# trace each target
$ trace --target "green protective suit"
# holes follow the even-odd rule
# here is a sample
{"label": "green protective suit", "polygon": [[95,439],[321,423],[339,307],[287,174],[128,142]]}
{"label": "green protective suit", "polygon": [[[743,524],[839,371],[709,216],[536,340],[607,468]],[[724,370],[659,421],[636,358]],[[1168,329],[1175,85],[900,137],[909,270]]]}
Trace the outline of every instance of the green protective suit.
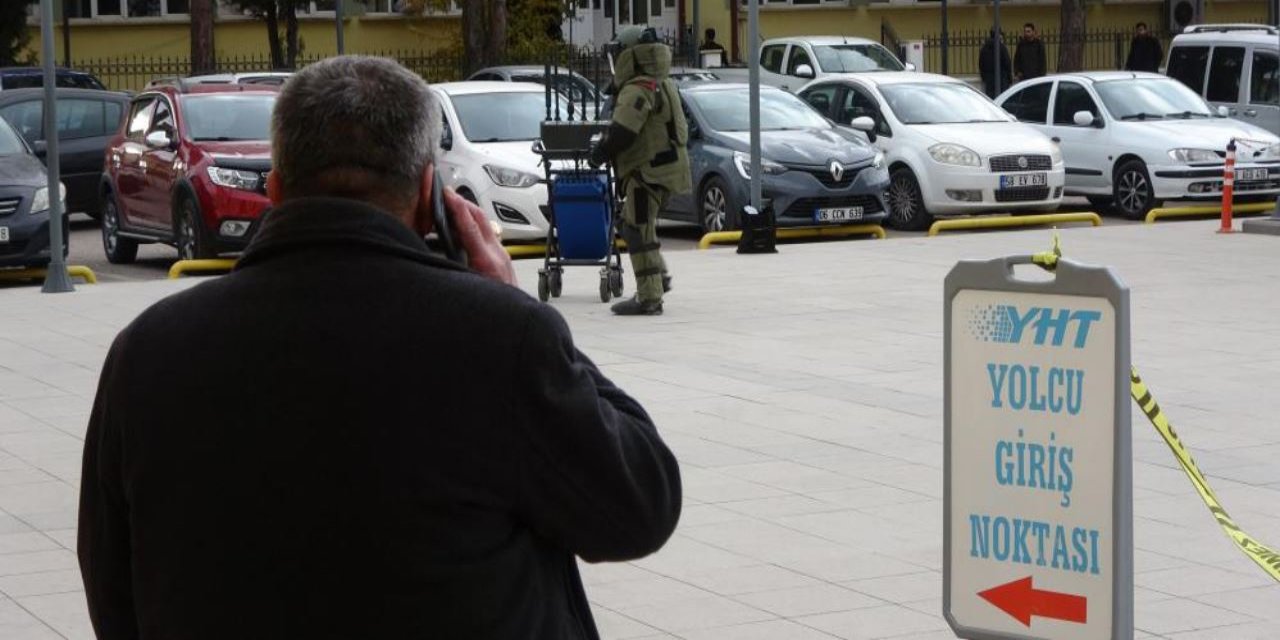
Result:
{"label": "green protective suit", "polygon": [[[627,47],[615,62],[614,83],[616,98],[611,125],[611,135],[628,139],[628,143],[618,148],[611,158],[625,196],[622,227],[637,284],[637,297],[644,302],[661,301],[667,271],[656,233],[657,220],[671,194],[691,192],[691,176],[687,149],[688,129],[677,88],[669,77],[672,55],[670,48],[660,43],[644,43]],[[627,34],[620,34],[619,39],[625,47]]]}

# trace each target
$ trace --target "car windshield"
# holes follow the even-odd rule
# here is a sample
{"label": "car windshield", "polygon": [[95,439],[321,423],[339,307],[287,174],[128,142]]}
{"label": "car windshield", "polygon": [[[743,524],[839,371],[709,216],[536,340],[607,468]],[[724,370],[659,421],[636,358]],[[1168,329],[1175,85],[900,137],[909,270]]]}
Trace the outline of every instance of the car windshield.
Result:
{"label": "car windshield", "polygon": [[188,133],[194,141],[256,141],[269,139],[271,114],[276,100],[276,95],[208,94],[186,97],[184,104],[184,115]]}
{"label": "car windshield", "polygon": [[[522,92],[499,92],[484,94],[457,95],[450,97],[466,138],[473,143],[487,143],[537,140],[540,136],[541,124],[546,118],[546,102],[544,93]],[[567,114],[562,113],[561,118],[567,119]]]}
{"label": "car windshield", "polygon": [[813,48],[822,72],[828,73],[882,71],[903,71],[905,66],[881,45],[873,44],[850,44],[819,46]]}
{"label": "car windshield", "polygon": [[[79,73],[55,72],[55,83],[56,87],[101,90],[105,90],[104,86],[91,75]],[[44,75],[39,72],[26,72],[6,75],[1,82],[4,89],[33,88],[43,87]]]}
{"label": "car windshield", "polygon": [[1010,122],[1010,116],[977,91],[965,84],[923,84],[922,83],[880,85],[880,90],[896,118],[906,125],[998,122]]}
{"label": "car windshield", "polygon": [[[760,127],[762,131],[793,130],[812,128],[831,128],[831,124],[802,100],[789,93],[774,90],[760,92]],[[744,88],[735,90],[719,90],[692,93],[692,97],[712,130],[727,132],[749,131],[748,98],[748,91]]]}
{"label": "car windshield", "polygon": [[23,143],[9,125],[0,119],[0,156],[17,155],[26,153],[26,149]]}
{"label": "car windshield", "polygon": [[1163,118],[1207,118],[1213,116],[1209,105],[1200,97],[1176,79],[1127,79],[1097,82],[1094,86],[1102,101],[1113,117],[1122,120],[1139,120]]}

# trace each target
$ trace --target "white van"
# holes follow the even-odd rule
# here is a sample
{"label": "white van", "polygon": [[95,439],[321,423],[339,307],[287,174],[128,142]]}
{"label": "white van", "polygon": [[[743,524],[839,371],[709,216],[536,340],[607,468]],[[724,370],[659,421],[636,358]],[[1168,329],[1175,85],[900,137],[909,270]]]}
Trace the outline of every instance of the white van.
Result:
{"label": "white van", "polygon": [[1273,26],[1249,24],[1225,24],[1221,25],[1193,25],[1174,38],[1167,55],[1165,74],[1181,81],[1214,106],[1226,107],[1231,117],[1266,129],[1280,136],[1280,29]]}

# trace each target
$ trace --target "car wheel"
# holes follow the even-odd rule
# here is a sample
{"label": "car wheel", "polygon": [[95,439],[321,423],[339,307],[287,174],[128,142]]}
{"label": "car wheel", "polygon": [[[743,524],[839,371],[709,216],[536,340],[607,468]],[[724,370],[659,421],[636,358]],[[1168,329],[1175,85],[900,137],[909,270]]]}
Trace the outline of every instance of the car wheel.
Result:
{"label": "car wheel", "polygon": [[886,200],[890,210],[888,221],[892,227],[902,230],[924,230],[933,222],[933,217],[926,211],[921,190],[917,180],[912,171],[904,166],[892,171],[890,185]]}
{"label": "car wheel", "polygon": [[208,259],[216,256],[216,251],[213,250],[195,203],[191,197],[185,196],[179,199],[177,215],[175,217],[175,235],[179,258],[183,260]]}
{"label": "car wheel", "polygon": [[729,191],[722,179],[718,177],[713,177],[707,181],[701,192],[698,207],[698,220],[703,232],[708,233],[738,229],[738,213]]}
{"label": "car wheel", "polygon": [[1116,171],[1113,183],[1114,204],[1119,213],[1128,220],[1142,220],[1150,210],[1161,205],[1155,198],[1154,189],[1145,164],[1138,160],[1130,160],[1121,165]]}
{"label": "car wheel", "polygon": [[101,230],[103,242],[104,252],[109,262],[113,264],[125,264],[135,262],[139,243],[131,239],[120,236],[120,219],[118,206],[113,193],[104,194],[101,210]]}

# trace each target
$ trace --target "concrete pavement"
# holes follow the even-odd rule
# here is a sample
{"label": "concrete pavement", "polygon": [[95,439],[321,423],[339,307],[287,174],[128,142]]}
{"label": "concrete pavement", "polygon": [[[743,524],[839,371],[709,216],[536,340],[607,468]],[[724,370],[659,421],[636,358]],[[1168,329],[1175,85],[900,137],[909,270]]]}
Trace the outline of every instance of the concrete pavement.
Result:
{"label": "concrete pavement", "polygon": [[[634,563],[583,566],[597,620],[605,638],[763,639],[886,638],[929,640],[953,637],[942,618],[942,278],[956,261],[1048,249],[1049,230],[785,245],[777,256],[738,256],[729,248],[669,254],[676,281],[662,318],[614,318],[598,300],[594,269],[569,269],[562,298],[553,302],[569,321],[578,343],[614,380],[644,403],[682,462],[687,500],[679,530],[662,552]],[[1132,290],[1134,361],[1232,516],[1265,543],[1280,545],[1280,393],[1280,340],[1275,237],[1215,234],[1216,220],[1062,231],[1063,252],[1076,260],[1112,266]],[[0,639],[91,638],[74,553],[77,490],[82,439],[102,359],[115,333],[147,305],[200,279],[80,286],[74,295],[41,295],[36,287],[0,291]],[[1219,529],[1155,431],[1133,411],[1137,638],[1255,640],[1280,638],[1280,587],[1237,551]],[[518,263],[523,288],[534,291],[536,261]]]}

